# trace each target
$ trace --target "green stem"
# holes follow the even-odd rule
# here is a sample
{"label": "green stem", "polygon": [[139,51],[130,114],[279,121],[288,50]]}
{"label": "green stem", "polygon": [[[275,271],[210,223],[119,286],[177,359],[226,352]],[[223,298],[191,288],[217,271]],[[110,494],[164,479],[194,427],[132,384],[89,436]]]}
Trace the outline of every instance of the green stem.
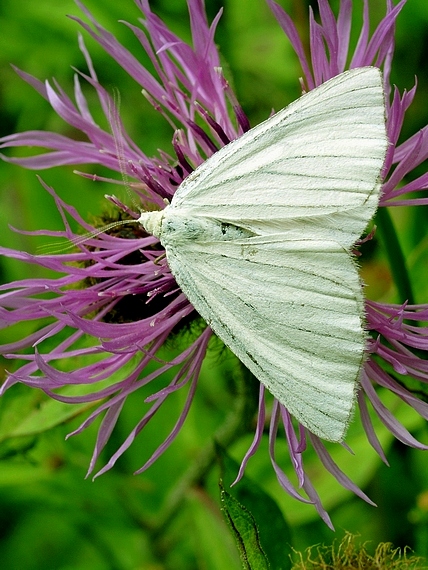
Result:
{"label": "green stem", "polygon": [[180,510],[182,504],[185,499],[189,489],[202,483],[204,479],[216,461],[216,443],[225,449],[242,435],[247,432],[252,419],[257,408],[257,398],[254,393],[258,393],[259,383],[252,374],[242,367],[235,377],[235,384],[236,392],[233,399],[235,405],[215,434],[212,440],[208,443],[174,487],[166,499],[161,512],[156,518],[156,524],[152,525],[150,533],[153,541],[159,540],[161,536]]}
{"label": "green stem", "polygon": [[380,207],[377,213],[377,218],[379,221],[378,233],[384,246],[394,282],[397,288],[400,302],[406,301],[410,304],[414,304],[415,302],[405,258],[391,217],[386,207]]}

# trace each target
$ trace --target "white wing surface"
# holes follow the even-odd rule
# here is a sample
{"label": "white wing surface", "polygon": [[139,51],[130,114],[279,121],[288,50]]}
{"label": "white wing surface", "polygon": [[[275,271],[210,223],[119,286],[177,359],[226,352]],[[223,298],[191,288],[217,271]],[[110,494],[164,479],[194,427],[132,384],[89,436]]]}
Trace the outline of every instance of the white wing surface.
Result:
{"label": "white wing surface", "polygon": [[349,423],[364,357],[364,305],[357,268],[349,252],[375,212],[379,200],[380,174],[387,147],[384,113],[384,99],[381,72],[371,67],[348,71],[325,83],[220,150],[197,169],[180,185],[169,206],[162,212],[142,214],[140,221],[147,230],[158,237],[165,248],[169,266],[179,285],[195,308],[223,341],[290,412],[305,426],[322,438],[341,442]]}
{"label": "white wing surface", "polygon": [[167,259],[178,283],[192,304],[217,335],[292,414],[315,434],[327,440],[342,441],[350,419],[363,357],[365,338],[362,326],[363,316],[363,299],[356,267],[350,256],[336,243],[320,241],[288,241],[280,234],[223,242],[191,241],[186,249],[167,247]]}
{"label": "white wing surface", "polygon": [[306,239],[332,239],[349,248],[358,239],[377,208],[380,186],[378,182],[386,151],[384,95],[380,70],[371,66],[345,72],[304,95],[289,106],[224,147],[198,168],[181,184],[171,202],[171,207],[184,208],[196,216],[205,216],[246,228],[258,234],[271,234],[288,231]]}

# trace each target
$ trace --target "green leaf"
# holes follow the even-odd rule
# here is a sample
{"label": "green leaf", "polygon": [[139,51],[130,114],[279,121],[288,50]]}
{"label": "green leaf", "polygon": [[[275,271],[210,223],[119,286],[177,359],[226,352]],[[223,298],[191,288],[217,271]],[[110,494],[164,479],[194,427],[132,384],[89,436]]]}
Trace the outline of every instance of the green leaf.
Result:
{"label": "green leaf", "polygon": [[[253,564],[257,562],[260,566],[254,565],[244,566],[244,568],[272,568],[276,570],[289,570],[291,566],[291,532],[277,503],[255,482],[245,476],[226,493],[221,483],[221,493],[223,510],[234,533],[242,559],[245,560],[243,553],[250,561],[249,552],[252,556]],[[222,450],[217,445],[217,453],[220,464],[224,486],[230,486],[235,479],[240,466]],[[261,565],[262,556],[268,565],[266,566]]]}
{"label": "green leaf", "polygon": [[244,570],[269,570],[270,566],[266,556],[261,546],[258,529],[255,519],[245,506],[243,505],[225,490],[220,481],[221,499],[224,514],[235,537],[243,565]]}
{"label": "green leaf", "polygon": [[33,436],[44,432],[70,420],[94,407],[98,402],[71,405],[50,399],[39,391],[23,388],[19,391],[17,386],[14,391],[5,395],[0,402],[0,408],[1,412],[0,421],[0,443],[11,438]]}

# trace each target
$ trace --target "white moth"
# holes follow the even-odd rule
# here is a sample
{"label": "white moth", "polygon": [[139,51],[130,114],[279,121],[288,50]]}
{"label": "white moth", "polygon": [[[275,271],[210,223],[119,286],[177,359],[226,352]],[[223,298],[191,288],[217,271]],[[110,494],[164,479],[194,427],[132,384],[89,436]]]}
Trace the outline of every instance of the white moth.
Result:
{"label": "white moth", "polygon": [[170,269],[187,298],[216,334],[292,414],[314,434],[331,441],[343,441],[352,413],[362,367],[366,340],[362,286],[351,250],[374,214],[378,204],[380,189],[380,174],[387,148],[384,95],[381,74],[378,68],[364,67],[345,72],[326,82],[218,151],[185,179],[164,211],[143,213],[138,220],[149,233],[158,237],[165,250]]}

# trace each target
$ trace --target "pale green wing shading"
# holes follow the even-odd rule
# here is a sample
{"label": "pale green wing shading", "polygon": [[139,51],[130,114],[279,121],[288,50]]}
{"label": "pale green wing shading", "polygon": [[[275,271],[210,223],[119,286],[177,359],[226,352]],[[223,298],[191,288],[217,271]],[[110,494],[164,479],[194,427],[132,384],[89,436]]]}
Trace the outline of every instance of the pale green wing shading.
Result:
{"label": "pale green wing shading", "polygon": [[332,442],[342,440],[351,416],[364,352],[365,336],[362,325],[363,313],[363,300],[356,265],[347,252],[333,242],[297,241],[283,241],[279,235],[228,242],[190,242],[180,250],[168,246],[166,250],[168,262],[177,282],[192,304],[220,338],[269,390],[299,421],[317,435]]}
{"label": "pale green wing shading", "polygon": [[289,232],[312,239],[331,239],[348,248],[358,239],[377,208],[380,187],[379,178],[387,147],[385,124],[384,95],[380,70],[373,67],[364,67],[345,72],[304,95],[286,108],[221,149],[198,168],[181,184],[173,198],[171,206],[180,210],[185,209],[189,216],[204,216],[246,228],[258,234]]}

